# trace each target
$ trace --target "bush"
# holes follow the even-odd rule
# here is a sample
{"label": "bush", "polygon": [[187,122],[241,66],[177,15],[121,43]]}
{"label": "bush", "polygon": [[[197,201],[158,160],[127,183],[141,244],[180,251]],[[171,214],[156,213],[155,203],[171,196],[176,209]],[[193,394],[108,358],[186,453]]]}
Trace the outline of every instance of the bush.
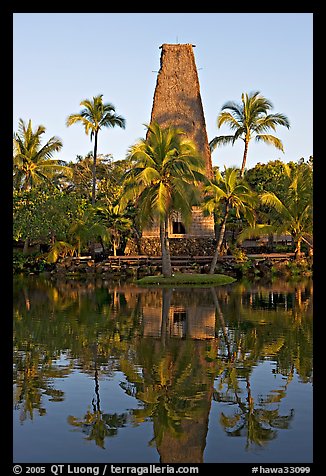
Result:
{"label": "bush", "polygon": [[242,249],[235,246],[230,248],[231,249],[232,255],[236,260],[238,262],[244,262],[248,261],[248,258],[246,252]]}
{"label": "bush", "polygon": [[30,272],[38,273],[44,271],[49,271],[53,269],[53,266],[48,264],[44,256],[38,252],[33,254],[25,255],[20,251],[13,252],[13,270],[14,274],[17,273],[32,273]]}

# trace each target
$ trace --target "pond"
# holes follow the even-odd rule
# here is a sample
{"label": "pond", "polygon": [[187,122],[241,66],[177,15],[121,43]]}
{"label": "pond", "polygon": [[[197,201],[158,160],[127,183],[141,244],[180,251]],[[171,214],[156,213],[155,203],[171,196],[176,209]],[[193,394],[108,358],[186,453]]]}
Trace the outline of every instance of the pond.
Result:
{"label": "pond", "polygon": [[161,289],[140,287],[134,284],[99,281],[53,280],[37,277],[21,278],[14,280],[14,397],[14,462],[35,463],[270,463],[311,463],[313,459],[312,390],[313,362],[312,307],[313,287],[311,279],[293,283],[276,281],[271,284],[240,282],[218,287]]}

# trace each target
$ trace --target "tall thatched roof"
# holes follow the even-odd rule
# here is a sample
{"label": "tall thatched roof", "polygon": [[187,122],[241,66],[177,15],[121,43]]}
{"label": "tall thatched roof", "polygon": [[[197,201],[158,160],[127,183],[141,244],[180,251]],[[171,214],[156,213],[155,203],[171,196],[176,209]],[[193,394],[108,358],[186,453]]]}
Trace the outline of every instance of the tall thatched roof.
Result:
{"label": "tall thatched roof", "polygon": [[184,130],[189,138],[195,142],[206,163],[207,174],[211,178],[212,169],[211,155],[207,136],[206,127],[202,103],[200,93],[200,88],[193,50],[193,45],[189,44],[163,44],[161,47],[161,66],[158,74],[151,116],[151,122],[154,120],[164,126],[172,125],[180,128]]}

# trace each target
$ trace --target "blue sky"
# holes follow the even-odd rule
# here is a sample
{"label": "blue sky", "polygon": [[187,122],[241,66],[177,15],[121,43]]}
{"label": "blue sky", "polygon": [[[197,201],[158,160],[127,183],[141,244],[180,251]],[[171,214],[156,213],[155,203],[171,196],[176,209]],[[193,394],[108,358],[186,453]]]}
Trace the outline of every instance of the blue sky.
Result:
{"label": "blue sky", "polygon": [[[197,45],[194,50],[209,141],[217,135],[230,133],[226,126],[218,130],[216,120],[223,104],[231,99],[240,103],[242,92],[259,91],[274,104],[273,112],[283,112],[290,120],[291,128],[278,127],[276,134],[283,142],[285,154],[269,145],[251,142],[247,162],[248,169],[259,162],[264,163],[278,158],[286,162],[313,155],[313,13],[13,13],[13,131],[17,130],[19,118],[32,121],[34,127],[42,123],[46,128],[45,141],[54,135],[60,137],[64,147],[56,157],[68,161],[92,151],[93,145],[79,123],[67,128],[65,122],[68,115],[81,111],[80,101],[103,93],[103,100],[114,105],[117,113],[126,118],[126,129],[104,129],[99,136],[98,153],[113,154],[114,161],[125,158],[128,148],[146,134],[144,123],[149,123],[160,58],[160,45],[164,43],[189,43]],[[241,165],[243,146],[241,141],[233,147],[227,146],[216,149],[212,155],[213,165],[225,166]]]}

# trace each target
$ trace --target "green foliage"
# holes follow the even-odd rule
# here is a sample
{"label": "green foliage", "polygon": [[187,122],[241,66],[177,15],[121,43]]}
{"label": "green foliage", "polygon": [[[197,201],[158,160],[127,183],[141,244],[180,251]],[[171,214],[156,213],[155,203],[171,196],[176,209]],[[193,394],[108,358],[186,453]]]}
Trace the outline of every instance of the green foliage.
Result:
{"label": "green foliage", "polygon": [[13,198],[13,236],[15,240],[29,240],[49,244],[55,240],[69,241],[70,237],[69,229],[72,221],[76,220],[82,214],[85,207],[85,200],[79,198],[73,193],[65,193],[58,190],[52,190],[46,187],[40,187],[27,191],[14,191]]}
{"label": "green foliage", "polygon": [[[303,158],[296,162],[291,162],[285,163],[279,160],[271,161],[265,164],[258,163],[252,168],[247,171],[245,176],[246,180],[252,189],[259,194],[266,192],[272,192],[283,201],[287,199],[289,184],[289,175],[293,174],[295,170],[304,170],[305,174],[310,178],[310,188],[312,193],[313,184],[312,183],[313,159],[311,156],[306,163]],[[261,203],[257,208],[257,221],[261,223],[267,223],[271,221],[271,214],[273,214],[273,209],[265,204]]]}
{"label": "green foliage", "polygon": [[194,285],[198,284],[201,285],[212,285],[210,284],[218,285],[222,285],[231,283],[235,281],[235,279],[229,276],[218,274],[209,275],[205,274],[187,274],[183,273],[181,274],[176,274],[171,277],[166,278],[163,276],[147,276],[137,281],[138,284],[143,285],[175,285],[187,285],[185,284]]}
{"label": "green foliage", "polygon": [[67,256],[71,256],[75,253],[75,248],[71,245],[68,243],[61,241],[56,241],[51,247],[50,251],[47,255],[46,260],[49,263],[56,263],[59,258],[63,258]]}
{"label": "green foliage", "polygon": [[296,165],[292,162],[286,164],[280,160],[273,160],[275,161],[270,161],[266,164],[258,163],[252,168],[246,171],[245,177],[250,186],[258,193],[265,191],[275,192],[278,195],[283,195],[286,189],[286,178],[285,171],[287,166],[292,169]]}
{"label": "green foliage", "polygon": [[111,243],[113,248],[113,253],[115,257],[117,250],[120,246],[122,240],[125,240],[129,236],[131,236],[132,224],[132,220],[128,217],[128,213],[127,209],[120,204],[112,205],[111,204],[107,205],[98,204],[96,208],[96,215],[100,218],[101,222],[106,227],[109,237]]}
{"label": "green foliage", "polygon": [[248,261],[248,258],[246,252],[240,248],[236,246],[232,246],[230,247],[232,255],[236,260],[238,262],[244,262]]}
{"label": "green foliage", "polygon": [[285,167],[285,188],[283,193],[278,196],[273,192],[265,191],[260,194],[261,203],[271,209],[269,215],[270,225],[259,225],[250,229],[243,230],[239,237],[239,241],[252,236],[258,236],[267,231],[270,233],[283,234],[287,233],[291,234],[296,246],[295,252],[299,257],[301,252],[301,240],[308,241],[312,238],[313,215],[313,196],[312,169],[306,164],[301,164],[294,168]]}
{"label": "green foliage", "polygon": [[18,251],[13,253],[13,273],[38,273],[44,271],[48,271],[52,270],[52,266],[49,266],[48,262],[42,254],[38,253],[34,253],[29,255],[24,255],[22,252]]}
{"label": "green foliage", "polygon": [[[96,175],[96,182],[97,196],[98,200],[104,201],[110,203],[119,201],[123,190],[123,177],[130,165],[128,160],[113,161],[111,155],[99,155],[97,156]],[[91,196],[93,165],[93,153],[89,152],[85,157],[77,156],[75,161],[68,164],[72,171],[71,180],[66,185],[65,190],[68,192],[74,191],[79,196],[90,200]]]}
{"label": "green foliage", "polygon": [[19,120],[18,132],[14,133],[13,145],[14,147],[13,164],[14,180],[13,179],[14,187],[18,190],[28,190],[38,184],[45,182],[53,186],[55,178],[70,175],[70,169],[65,166],[63,161],[52,159],[53,154],[61,150],[62,146],[61,140],[57,137],[53,136],[43,145],[41,143],[41,135],[45,133],[45,126],[39,125],[33,132],[31,119],[26,126],[22,119]]}
{"label": "green foliage", "polygon": [[236,219],[244,218],[252,225],[255,221],[255,207],[257,203],[257,196],[253,193],[248,185],[239,175],[239,169],[233,167],[225,168],[223,174],[216,170],[213,180],[206,186],[203,207],[205,212],[211,213],[221,206],[227,207],[229,211],[233,210],[235,215]]}
{"label": "green foliage", "polygon": [[108,243],[110,239],[108,228],[97,214],[97,209],[91,205],[87,205],[76,219],[72,220],[70,225],[69,232],[70,238],[69,242],[73,244],[78,251],[78,257],[81,253],[81,249],[89,244],[100,239],[105,243]]}
{"label": "green foliage", "polygon": [[205,191],[203,207],[204,213],[209,213],[216,212],[221,205],[223,210],[223,215],[215,252],[212,261],[209,272],[210,274],[214,273],[216,266],[218,257],[221,251],[222,245],[224,238],[228,219],[230,211],[234,211],[236,219],[244,218],[248,222],[250,226],[254,226],[256,218],[255,215],[255,206],[257,202],[257,198],[250,188],[241,176],[238,169],[233,167],[225,168],[223,175],[216,169],[213,180],[205,187]]}

